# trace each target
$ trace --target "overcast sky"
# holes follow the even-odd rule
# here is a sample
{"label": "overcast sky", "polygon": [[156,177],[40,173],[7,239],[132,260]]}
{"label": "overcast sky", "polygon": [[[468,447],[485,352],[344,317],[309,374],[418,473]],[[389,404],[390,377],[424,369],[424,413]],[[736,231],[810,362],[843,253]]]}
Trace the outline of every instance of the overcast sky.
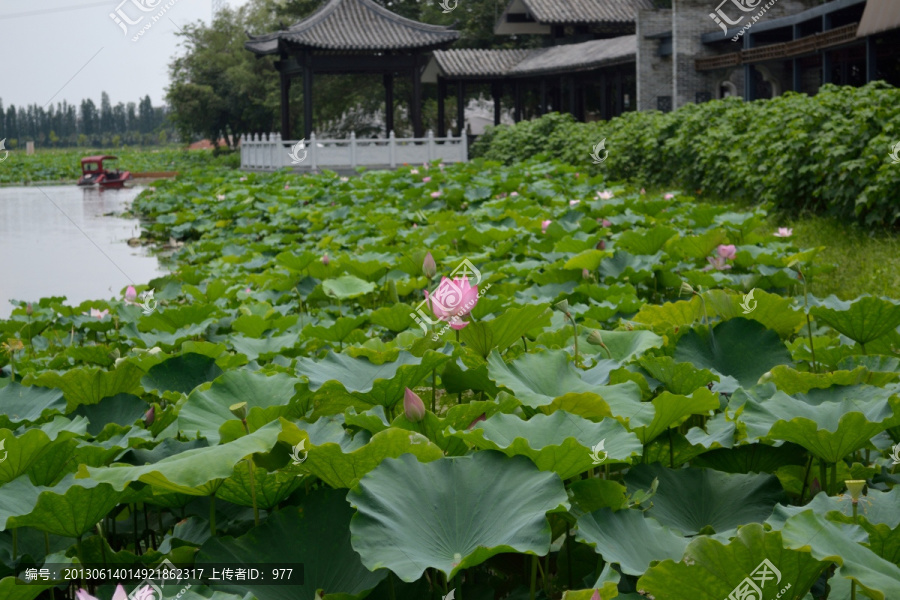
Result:
{"label": "overcast sky", "polygon": [[[135,102],[148,93],[155,107],[162,104],[168,80],[168,65],[172,57],[183,52],[175,32],[186,24],[200,20],[208,24],[211,18],[212,0],[57,0],[0,0],[0,98],[5,106],[56,103],[64,100],[78,104],[83,98],[91,98],[99,108],[101,92],[107,91],[113,104]],[[233,8],[244,4],[249,0],[228,0],[227,4]],[[132,41],[141,28],[151,25],[136,41]],[[110,14],[116,14],[128,32],[114,21]],[[151,20],[162,11],[166,11],[155,23]]]}

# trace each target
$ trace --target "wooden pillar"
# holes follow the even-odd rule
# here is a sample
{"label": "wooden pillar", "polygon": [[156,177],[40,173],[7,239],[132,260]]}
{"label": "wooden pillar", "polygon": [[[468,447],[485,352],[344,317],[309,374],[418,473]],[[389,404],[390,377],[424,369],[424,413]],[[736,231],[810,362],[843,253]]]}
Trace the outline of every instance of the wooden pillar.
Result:
{"label": "wooden pillar", "polygon": [[312,58],[308,52],[303,54],[303,89],[304,111],[304,138],[309,138],[313,130],[313,100],[312,96],[313,92],[313,81]]}
{"label": "wooden pillar", "polygon": [[866,58],[866,82],[868,83],[877,79],[877,50],[875,41],[875,37],[870,35],[865,38]]}
{"label": "wooden pillar", "polygon": [[290,118],[290,93],[291,79],[288,74],[281,72],[280,77],[281,99],[280,97],[281,107],[281,136],[283,140],[288,140],[292,139]]}
{"label": "wooden pillar", "polygon": [[457,80],[457,119],[458,135],[461,136],[465,134],[465,107],[464,103],[465,87],[463,80]]}
{"label": "wooden pillar", "polygon": [[[832,83],[832,59],[829,51],[827,49],[822,51],[822,84]],[[831,19],[829,14],[822,14],[822,30],[825,32],[831,29]]]}
{"label": "wooden pillar", "polygon": [[438,78],[438,137],[442,138],[446,137],[445,114],[446,79],[439,77]]}
{"label": "wooden pillar", "polygon": [[[752,65],[748,63],[744,65],[744,101],[751,101],[755,99],[755,92],[754,71]],[[748,32],[748,34],[744,36],[743,45],[743,49],[747,50],[753,47],[752,40],[753,34]]]}
{"label": "wooden pillar", "polygon": [[569,76],[569,112],[578,120],[577,108],[576,83],[575,76]]}
{"label": "wooden pillar", "polygon": [[522,120],[522,102],[521,85],[521,81],[518,79],[514,81],[514,121],[518,123]]}
{"label": "wooden pillar", "polygon": [[557,93],[556,95],[555,108],[557,113],[563,113],[564,109],[563,107],[564,101],[565,77],[560,75]]}
{"label": "wooden pillar", "polygon": [[605,72],[601,72],[600,77],[600,118],[603,120],[609,120],[608,107],[607,99],[608,95],[607,80]]}
{"label": "wooden pillar", "polygon": [[385,137],[389,136],[390,132],[394,130],[394,108],[393,85],[393,73],[385,73],[383,76],[383,80],[385,91],[386,124]]}
{"label": "wooden pillar", "polygon": [[413,77],[413,100],[411,108],[411,115],[413,123],[414,137],[419,138],[424,137],[424,133],[422,119],[422,93],[421,84],[420,55],[416,54],[414,57],[414,63],[412,75]]}
{"label": "wooden pillar", "polygon": [[548,93],[547,88],[547,83],[545,78],[541,78],[540,83],[540,103],[539,116],[546,114],[547,110]]}
{"label": "wooden pillar", "polygon": [[[793,57],[792,62],[792,89],[796,92],[800,92],[802,87],[801,67],[799,59]],[[792,40],[796,40],[800,35],[799,25],[793,25],[792,30]]]}
{"label": "wooden pillar", "polygon": [[614,91],[615,95],[614,104],[614,116],[618,116],[622,114],[622,95],[623,79],[621,70],[616,70],[614,82]]}
{"label": "wooden pillar", "polygon": [[491,86],[494,112],[494,126],[500,125],[501,115],[502,83],[498,82],[493,82]]}

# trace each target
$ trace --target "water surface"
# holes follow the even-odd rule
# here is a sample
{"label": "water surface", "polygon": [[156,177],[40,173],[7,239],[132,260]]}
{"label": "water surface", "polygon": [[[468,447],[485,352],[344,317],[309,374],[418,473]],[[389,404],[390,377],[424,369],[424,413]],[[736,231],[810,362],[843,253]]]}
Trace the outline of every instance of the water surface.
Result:
{"label": "water surface", "polygon": [[105,190],[67,186],[0,187],[0,319],[8,317],[13,309],[10,300],[36,301],[41,297],[66,296],[68,305],[76,305],[85,300],[122,298],[121,290],[131,284],[144,284],[164,273],[155,257],[148,254],[145,248],[128,246],[127,239],[139,236],[140,226],[137,219],[125,219],[113,215],[123,213],[143,188],[137,187],[118,190]]}

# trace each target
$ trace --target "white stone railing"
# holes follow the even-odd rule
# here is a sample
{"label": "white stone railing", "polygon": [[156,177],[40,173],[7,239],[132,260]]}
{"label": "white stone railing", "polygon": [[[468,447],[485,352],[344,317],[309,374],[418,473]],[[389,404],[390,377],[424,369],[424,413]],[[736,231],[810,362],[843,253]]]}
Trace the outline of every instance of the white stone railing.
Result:
{"label": "white stone railing", "polygon": [[297,163],[291,155],[292,148],[297,144],[298,140],[282,140],[280,134],[242,136],[240,141],[242,170],[272,171],[287,167],[304,170],[347,168],[363,166],[395,167],[401,164],[419,164],[440,159],[443,163],[464,162],[468,160],[467,142],[464,136],[459,137],[435,138],[430,129],[425,138],[396,138],[392,131],[387,139],[358,139],[352,132],[349,139],[319,139],[313,134],[296,155],[304,159]]}

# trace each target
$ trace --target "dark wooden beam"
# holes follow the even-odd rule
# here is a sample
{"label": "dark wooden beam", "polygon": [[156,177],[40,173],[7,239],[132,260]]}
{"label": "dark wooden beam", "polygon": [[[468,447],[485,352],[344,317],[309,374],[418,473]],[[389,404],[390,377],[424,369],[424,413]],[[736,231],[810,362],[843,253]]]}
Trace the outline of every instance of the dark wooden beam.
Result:
{"label": "dark wooden beam", "polygon": [[877,79],[877,50],[874,36],[869,36],[865,38],[866,58],[866,82],[868,83]]}
{"label": "dark wooden beam", "polygon": [[[378,73],[393,72],[411,69],[415,63],[413,56],[407,55],[374,56],[368,55],[355,55],[325,56],[312,54],[312,72],[326,74],[357,73]],[[303,60],[301,55],[300,61],[292,58],[276,62],[277,69],[290,75],[299,75],[303,69]]]}
{"label": "dark wooden beam", "polygon": [[438,77],[438,131],[437,136],[440,138],[446,137],[445,108],[445,99],[447,92],[447,87],[446,80],[442,77]]}
{"label": "dark wooden beam", "polygon": [[494,115],[494,126],[500,125],[501,115],[502,83],[498,82],[493,82],[491,88],[493,101]]}
{"label": "dark wooden beam", "polygon": [[290,76],[284,73],[280,73],[280,82],[281,124],[281,136],[283,140],[289,140],[292,136],[291,132],[290,113],[290,92],[291,80]]}
{"label": "dark wooden beam", "polygon": [[421,55],[417,54],[414,57],[414,64],[412,69],[413,87],[413,97],[411,109],[411,115],[413,123],[414,137],[424,137],[424,132],[422,118],[422,88],[420,63],[419,59]]}
{"label": "dark wooden beam", "polygon": [[545,78],[541,78],[540,83],[540,103],[539,116],[546,114],[547,110],[548,95],[547,86],[547,82]]}
{"label": "dark wooden beam", "polygon": [[393,86],[393,73],[385,73],[383,76],[383,80],[385,92],[386,125],[385,136],[389,138],[390,132],[394,130],[394,109]]}
{"label": "dark wooden beam", "polygon": [[304,64],[306,67],[303,72],[303,91],[304,113],[304,138],[308,139],[313,131],[313,72],[311,68],[311,58],[308,54],[304,54]]}
{"label": "dark wooden beam", "polygon": [[608,101],[607,103],[608,94],[607,79],[605,71],[601,71],[599,79],[600,83],[600,118],[603,120],[609,120],[608,107]]}
{"label": "dark wooden beam", "polygon": [[465,86],[464,82],[460,80],[461,81],[457,81],[457,119],[458,135],[465,135],[465,106],[464,102],[465,90]]}
{"label": "dark wooden beam", "polygon": [[519,80],[514,80],[514,119],[516,123],[522,120],[522,92],[521,88],[522,82]]}
{"label": "dark wooden beam", "polygon": [[569,111],[576,119],[578,118],[577,111],[577,97],[576,80],[574,75],[569,76]]}
{"label": "dark wooden beam", "polygon": [[615,95],[614,106],[614,116],[618,116],[622,114],[623,90],[623,78],[621,70],[617,69],[615,75],[614,91]]}

